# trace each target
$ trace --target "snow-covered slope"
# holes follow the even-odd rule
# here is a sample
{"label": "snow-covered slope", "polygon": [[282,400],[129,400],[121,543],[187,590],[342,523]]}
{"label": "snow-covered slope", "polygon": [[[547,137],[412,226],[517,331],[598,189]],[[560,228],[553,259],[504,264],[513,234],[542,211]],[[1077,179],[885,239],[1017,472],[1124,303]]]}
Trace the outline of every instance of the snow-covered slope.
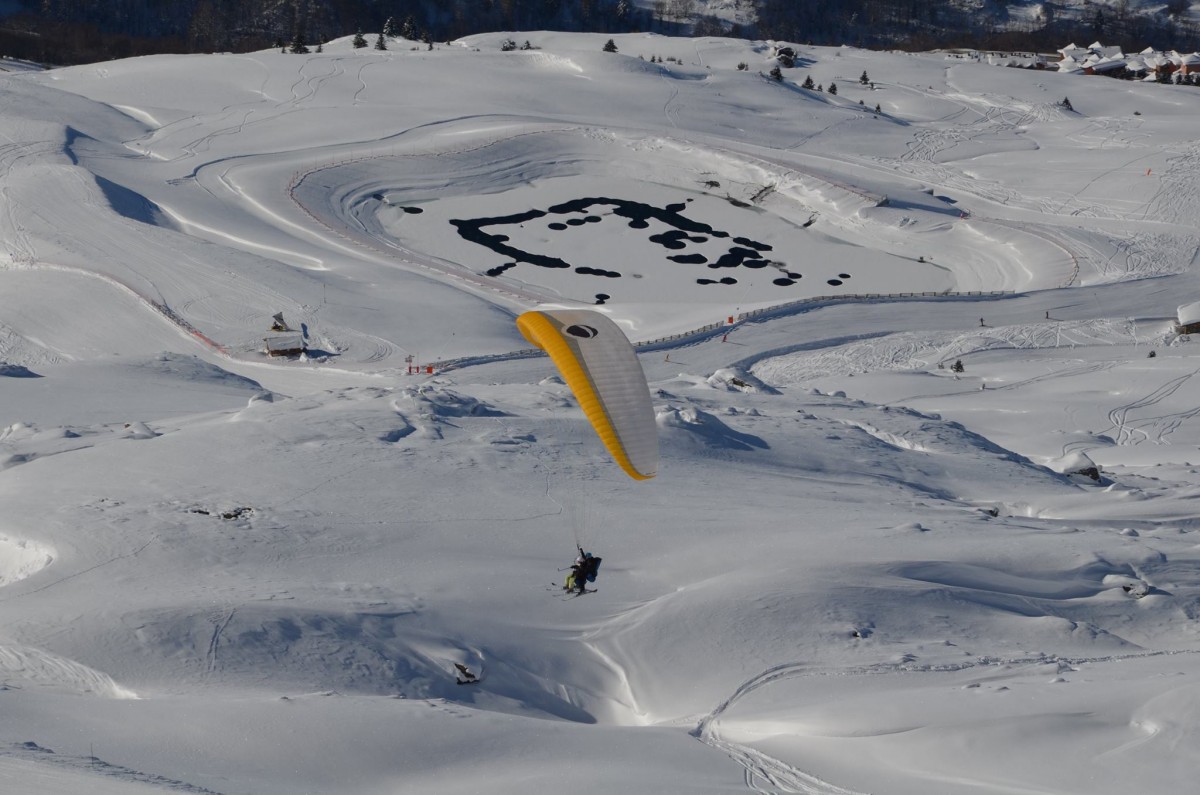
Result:
{"label": "snow-covered slope", "polygon": [[[334,41],[321,53],[155,57],[0,77],[0,780],[15,792],[542,792],[1058,793],[1184,792],[1200,762],[1193,714],[1200,696],[1200,549],[1194,537],[1200,459],[1192,343],[1174,330],[1175,307],[1198,300],[1194,90],[1000,68],[971,57],[808,48],[777,83],[767,42],[618,36],[530,33],[531,51],[501,52],[502,34],[434,46],[394,40],[384,53]],[[635,484],[609,460],[549,360],[530,353],[512,318],[541,302],[607,311],[638,343],[657,414],[662,460],[658,478]],[[594,596],[565,598],[558,585],[579,544],[605,559]],[[272,358],[263,352],[276,313],[308,347],[302,358]],[[481,678],[460,686],[456,663]]]}

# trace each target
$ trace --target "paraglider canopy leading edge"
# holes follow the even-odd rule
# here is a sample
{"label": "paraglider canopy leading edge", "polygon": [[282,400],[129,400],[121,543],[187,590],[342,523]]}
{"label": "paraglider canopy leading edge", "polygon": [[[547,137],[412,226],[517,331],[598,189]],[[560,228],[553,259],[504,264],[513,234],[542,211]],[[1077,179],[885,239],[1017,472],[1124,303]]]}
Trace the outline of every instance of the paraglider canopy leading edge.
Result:
{"label": "paraglider canopy leading edge", "polygon": [[530,343],[547,352],[579,402],[586,416],[613,458],[630,477],[640,481],[657,475],[659,453],[656,421],[645,376],[632,345],[617,325],[603,313],[582,309],[546,309],[526,312],[517,318],[517,327]]}

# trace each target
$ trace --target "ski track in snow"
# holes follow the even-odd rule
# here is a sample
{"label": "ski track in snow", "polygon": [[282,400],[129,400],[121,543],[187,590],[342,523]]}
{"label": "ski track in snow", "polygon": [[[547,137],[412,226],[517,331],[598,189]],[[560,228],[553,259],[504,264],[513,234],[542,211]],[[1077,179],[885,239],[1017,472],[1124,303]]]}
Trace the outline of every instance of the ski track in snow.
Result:
{"label": "ski track in snow", "polygon": [[213,674],[218,668],[218,652],[222,634],[232,620],[236,611],[234,607],[227,608],[213,608],[208,615],[208,619],[213,625],[213,629],[206,652],[204,671],[209,675]]}
{"label": "ski track in snow", "polygon": [[[803,663],[785,663],[769,669],[739,686],[732,695],[701,720],[691,734],[702,742],[727,754],[745,769],[745,781],[748,788],[756,792],[767,793],[782,791],[810,795],[866,795],[859,792],[839,787],[795,768],[780,760],[749,747],[723,739],[719,731],[719,721],[722,714],[747,694],[777,681],[813,674]],[[758,784],[764,781],[765,787]]]}
{"label": "ski track in snow", "polygon": [[1116,431],[1116,443],[1122,445],[1134,445],[1146,441],[1158,444],[1169,444],[1167,437],[1185,421],[1200,414],[1200,405],[1181,411],[1156,416],[1130,417],[1131,413],[1157,404],[1172,395],[1200,372],[1200,368],[1191,373],[1180,376],[1165,383],[1136,400],[1110,410],[1108,416],[1111,426],[1100,433],[1107,434],[1111,429]]}
{"label": "ski track in snow", "polygon": [[38,587],[12,595],[0,597],[0,602],[5,602],[20,598],[52,588],[62,583],[85,575],[117,561],[135,557],[152,544],[159,540],[156,536],[129,551],[97,562],[85,568],[66,575]]}
{"label": "ski track in snow", "polygon": [[766,686],[793,679],[838,676],[874,676],[902,673],[951,673],[980,668],[1003,668],[1037,665],[1056,665],[1063,669],[1092,664],[1123,662],[1168,656],[1200,654],[1197,650],[1162,650],[1090,657],[1069,657],[1051,654],[1042,654],[1019,657],[982,657],[959,663],[921,665],[910,661],[890,662],[837,670],[816,669],[802,662],[783,663],[772,667],[743,683],[690,731],[690,735],[707,745],[725,753],[745,769],[745,784],[752,791],[764,794],[786,792],[804,795],[872,795],[860,791],[844,788],[805,772],[754,748],[725,739],[720,732],[720,720],[725,713],[744,697]]}
{"label": "ski track in snow", "polygon": [[133,784],[146,785],[166,791],[190,793],[197,795],[223,795],[215,790],[158,774],[150,773],[107,762],[97,756],[85,756],[59,753],[30,741],[0,747],[0,757],[10,757],[59,769],[99,776]]}

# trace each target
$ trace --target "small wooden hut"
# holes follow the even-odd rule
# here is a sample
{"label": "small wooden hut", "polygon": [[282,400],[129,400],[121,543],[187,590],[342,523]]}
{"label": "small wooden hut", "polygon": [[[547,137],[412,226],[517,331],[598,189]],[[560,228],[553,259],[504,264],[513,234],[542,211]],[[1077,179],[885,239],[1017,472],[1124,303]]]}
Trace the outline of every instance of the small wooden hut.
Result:
{"label": "small wooden hut", "polygon": [[301,334],[289,334],[269,337],[264,339],[266,354],[271,357],[288,356],[298,356],[307,350]]}

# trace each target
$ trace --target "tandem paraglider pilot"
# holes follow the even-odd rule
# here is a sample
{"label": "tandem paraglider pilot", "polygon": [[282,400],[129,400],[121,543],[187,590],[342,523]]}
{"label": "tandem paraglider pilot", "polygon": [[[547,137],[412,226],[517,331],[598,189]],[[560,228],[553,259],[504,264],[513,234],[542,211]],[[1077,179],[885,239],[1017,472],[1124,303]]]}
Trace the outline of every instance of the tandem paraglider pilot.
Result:
{"label": "tandem paraglider pilot", "polygon": [[580,594],[585,592],[587,583],[595,581],[602,558],[594,556],[589,552],[585,552],[580,546],[578,550],[579,554],[571,568],[564,585],[564,591],[576,591]]}

